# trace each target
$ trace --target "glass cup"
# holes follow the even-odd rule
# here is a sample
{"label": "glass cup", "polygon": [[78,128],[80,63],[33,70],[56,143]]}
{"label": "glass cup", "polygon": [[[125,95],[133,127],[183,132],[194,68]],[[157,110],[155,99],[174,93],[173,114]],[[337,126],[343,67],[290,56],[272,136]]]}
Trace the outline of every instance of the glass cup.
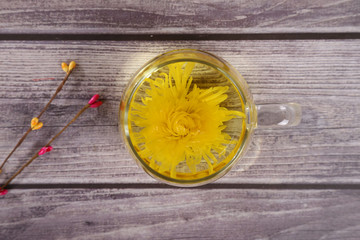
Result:
{"label": "glass cup", "polygon": [[247,84],[243,77],[226,61],[212,54],[203,51],[191,49],[181,49],[165,53],[153,59],[144,65],[135,75],[125,90],[120,104],[119,117],[120,121],[119,127],[126,145],[129,151],[139,166],[143,168],[149,175],[162,182],[172,185],[184,187],[200,186],[214,181],[225,175],[244,155],[249,146],[254,130],[259,128],[289,127],[298,125],[301,119],[301,106],[295,103],[255,105]]}

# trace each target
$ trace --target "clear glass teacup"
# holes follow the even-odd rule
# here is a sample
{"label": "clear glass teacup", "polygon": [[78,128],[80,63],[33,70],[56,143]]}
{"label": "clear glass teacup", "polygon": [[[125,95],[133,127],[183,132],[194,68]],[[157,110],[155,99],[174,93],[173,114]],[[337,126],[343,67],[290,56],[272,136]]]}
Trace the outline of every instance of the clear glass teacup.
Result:
{"label": "clear glass teacup", "polygon": [[[186,187],[203,185],[214,181],[225,175],[242,158],[249,146],[254,130],[258,127],[288,127],[298,125],[301,119],[301,108],[297,103],[255,105],[247,84],[243,77],[226,61],[212,54],[203,51],[191,49],[181,49],[165,53],[153,59],[143,66],[135,75],[125,90],[120,105],[119,116],[120,122],[119,127],[127,147],[129,151],[139,166],[154,178],[171,185]],[[258,122],[261,116],[262,121]]]}

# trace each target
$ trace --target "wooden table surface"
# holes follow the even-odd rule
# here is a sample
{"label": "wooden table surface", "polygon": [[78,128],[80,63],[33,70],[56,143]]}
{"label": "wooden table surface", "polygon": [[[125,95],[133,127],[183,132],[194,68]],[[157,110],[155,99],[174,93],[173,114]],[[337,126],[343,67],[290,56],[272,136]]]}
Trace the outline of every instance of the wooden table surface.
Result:
{"label": "wooden table surface", "polygon": [[[106,101],[102,107],[89,110],[54,142],[54,150],[45,157],[37,159],[9,185],[9,194],[0,197],[0,239],[262,239],[306,240],[319,239],[360,239],[360,2],[356,0],[328,0],[306,1],[287,0],[195,1],[121,1],[116,3],[107,1],[26,1],[17,0],[0,2],[0,155],[3,160],[28,127],[32,117],[37,115],[51,97],[64,75],[60,67],[61,62],[75,60],[79,65],[42,118],[45,124],[44,128],[31,134],[9,161],[0,177],[3,183],[35,152],[66,124],[93,94],[100,93]],[[126,150],[118,132],[118,107],[123,90],[135,71],[147,61],[163,52],[181,48],[195,48],[211,52],[227,60],[246,78],[256,103],[296,102],[302,105],[303,113],[301,124],[295,128],[272,129],[257,129],[252,143],[243,163],[236,166],[223,178],[212,184],[197,188],[177,188],[158,183],[137,167]]]}

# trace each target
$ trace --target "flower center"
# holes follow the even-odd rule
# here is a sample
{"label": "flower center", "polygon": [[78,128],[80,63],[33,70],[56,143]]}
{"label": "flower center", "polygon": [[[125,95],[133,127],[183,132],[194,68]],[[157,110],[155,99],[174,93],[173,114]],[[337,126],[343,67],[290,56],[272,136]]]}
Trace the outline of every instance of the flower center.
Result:
{"label": "flower center", "polygon": [[175,111],[170,114],[170,115],[167,122],[167,128],[169,132],[172,136],[179,137],[184,137],[190,134],[191,135],[195,135],[199,133],[200,131],[201,124],[199,115],[195,113],[188,113],[184,111]]}

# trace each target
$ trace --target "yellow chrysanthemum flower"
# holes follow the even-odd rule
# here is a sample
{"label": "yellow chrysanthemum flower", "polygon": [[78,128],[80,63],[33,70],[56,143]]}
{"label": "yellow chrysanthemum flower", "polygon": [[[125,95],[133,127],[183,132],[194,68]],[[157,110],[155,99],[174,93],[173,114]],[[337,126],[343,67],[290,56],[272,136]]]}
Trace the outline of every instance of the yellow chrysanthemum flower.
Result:
{"label": "yellow chrysanthemum flower", "polygon": [[129,117],[131,123],[139,128],[139,131],[130,131],[130,136],[138,151],[140,157],[149,161],[151,167],[161,173],[162,172],[169,171],[172,178],[176,178],[176,168],[181,162],[185,162],[187,166],[193,173],[197,171],[196,167],[202,160],[207,162],[209,175],[213,172],[213,165],[217,163],[218,159],[215,155],[220,156],[224,155],[229,144],[234,144],[229,135],[223,132],[226,127],[223,123],[235,117],[245,117],[244,113],[237,111],[232,111],[220,106],[220,103],[227,99],[226,93],[229,88],[225,86],[213,87],[206,89],[199,89],[196,84],[192,84],[192,80],[191,73],[194,67],[195,63],[190,62],[186,63],[176,63],[168,65],[169,73],[160,73],[159,78],[153,79],[147,78],[145,81],[150,85],[146,92],[146,97],[142,99],[142,103],[136,102],[132,102]]}

